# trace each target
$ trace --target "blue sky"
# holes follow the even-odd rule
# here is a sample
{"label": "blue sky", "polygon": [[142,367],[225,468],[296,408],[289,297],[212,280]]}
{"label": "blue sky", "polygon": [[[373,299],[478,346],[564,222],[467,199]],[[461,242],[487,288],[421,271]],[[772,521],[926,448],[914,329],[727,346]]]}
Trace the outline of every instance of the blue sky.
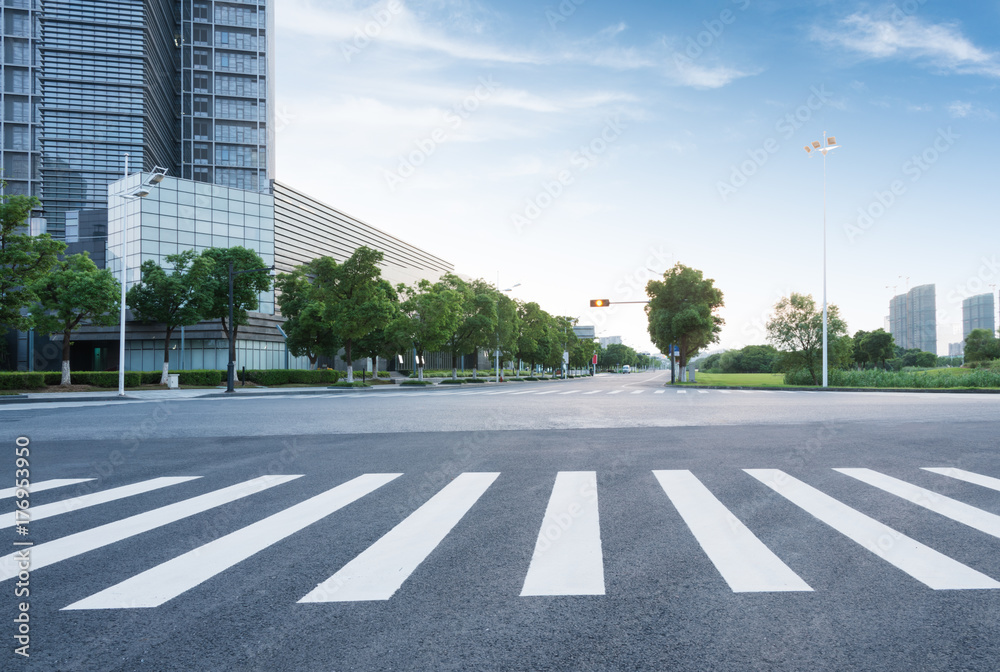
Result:
{"label": "blue sky", "polygon": [[645,282],[678,261],[701,270],[725,293],[723,348],[765,342],[764,322],[776,300],[794,290],[822,299],[823,158],[806,154],[802,147],[827,132],[843,146],[827,157],[828,295],[854,330],[882,328],[892,294],[920,284],[937,284],[938,351],[961,339],[961,299],[1000,284],[1000,230],[997,226],[998,176],[995,143],[1000,107],[1000,3],[904,0],[893,3],[724,0],[713,2],[526,2],[282,0],[277,4],[278,178],[351,214],[455,263],[459,273],[517,286],[512,295],[595,326],[601,335],[620,335],[637,350],[651,349],[641,305],[626,305],[592,312],[588,299],[643,300]]}

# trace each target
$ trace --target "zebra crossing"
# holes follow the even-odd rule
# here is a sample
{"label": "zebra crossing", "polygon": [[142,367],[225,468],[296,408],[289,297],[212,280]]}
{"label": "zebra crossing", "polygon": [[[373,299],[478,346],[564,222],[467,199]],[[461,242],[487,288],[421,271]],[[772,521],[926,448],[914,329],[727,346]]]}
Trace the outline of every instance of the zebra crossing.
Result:
{"label": "zebra crossing", "polygon": [[[239,572],[238,564],[366,497],[406,478],[404,473],[367,473],[352,479],[91,594],[66,606],[62,610],[154,608],[178,598],[223,572]],[[489,496],[501,472],[464,472],[449,482],[372,544],[327,577],[318,576],[315,588],[294,598],[299,604],[390,601],[419,567],[434,563],[434,552],[479,502]],[[616,494],[603,492],[597,471],[558,471],[551,486],[529,563],[524,568],[519,597],[606,596],[605,557],[598,499]],[[799,478],[777,469],[755,468],[740,470],[762,497],[775,493],[809,517],[932,590],[1000,590],[998,579],[970,566],[855,509]],[[702,552],[733,593],[811,592],[822,589],[810,585],[744,523],[689,469],[655,469],[650,474],[665,496],[661,506],[673,507]],[[272,489],[291,483],[303,475],[265,475],[32,546],[30,567],[33,571],[124,541],[130,550],[141,548],[143,534],[239,500],[257,501]],[[832,471],[917,506],[934,521],[948,520],[1000,540],[1000,516],[904,480],[866,468],[837,468]],[[201,478],[196,476],[161,477],[57,501],[34,508],[32,521],[77,511],[177,486]],[[976,486],[987,498],[1000,491],[1000,478],[949,467],[922,467],[927,474]],[[0,558],[0,582],[19,576],[17,552]],[[34,491],[55,490],[91,479],[55,479],[38,483]],[[13,492],[3,489],[0,498],[12,498]]]}
{"label": "zebra crossing", "polygon": [[[733,390],[689,388],[685,389],[661,389],[645,388],[633,390],[627,389],[593,390],[586,391],[579,389],[565,390],[537,387],[530,389],[521,389],[516,388],[475,390],[436,389],[344,392],[331,394],[321,391],[311,394],[288,394],[274,393],[250,395],[236,395],[225,399],[254,400],[301,399],[305,398],[341,399],[420,397],[508,396],[512,397],[531,396],[560,396],[588,397],[592,399],[620,395],[667,395],[666,398],[676,395],[729,395],[734,393],[750,395],[767,395],[782,394],[791,395],[812,394],[803,390]],[[842,394],[865,394],[862,392],[846,392]]]}

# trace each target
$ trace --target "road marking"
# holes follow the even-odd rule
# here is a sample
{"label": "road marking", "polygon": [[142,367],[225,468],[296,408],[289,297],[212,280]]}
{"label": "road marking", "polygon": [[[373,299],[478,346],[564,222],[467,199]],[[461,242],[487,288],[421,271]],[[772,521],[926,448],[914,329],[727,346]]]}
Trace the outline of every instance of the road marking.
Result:
{"label": "road marking", "polygon": [[852,469],[840,468],[834,470],[847,475],[953,520],[1000,539],[1000,516],[979,509],[959,501],[869,469]]}
{"label": "road marking", "polygon": [[956,468],[923,468],[924,470],[984,487],[995,490],[1000,491],[1000,479],[977,474]]}
{"label": "road marking", "polygon": [[715,497],[689,470],[654,470],[653,473],[694,536],[733,592],[758,592],[811,591],[812,589],[786,565]]}
{"label": "road marking", "polygon": [[560,392],[561,395],[565,395],[574,394],[580,392],[580,390],[573,390],[565,392]]}
{"label": "road marking", "polygon": [[[31,484],[26,490],[32,494],[47,490],[90,481],[97,479],[92,478],[83,478],[81,479],[52,479]],[[0,491],[0,499],[11,497],[15,496],[18,488],[7,488]]]}
{"label": "road marking", "polygon": [[1000,589],[1000,583],[855,510],[812,487],[779,470],[765,469],[746,469],[744,471],[818,519],[934,590],[957,589]]}
{"label": "road marking", "polygon": [[[31,568],[35,570],[160,527],[301,477],[301,475],[266,475],[254,479],[166,506],[34,546],[31,550]],[[17,576],[19,570],[15,553],[0,558],[0,581]]]}
{"label": "road marking", "polygon": [[144,608],[156,607],[199,585],[212,577],[365,496],[402,475],[398,473],[384,474],[365,474],[282,511],[195,549],[68,606],[62,610],[95,609]]}
{"label": "road marking", "polygon": [[632,391],[631,394],[641,394],[645,391],[643,390],[634,390],[636,391]]}
{"label": "road marking", "polygon": [[687,390],[677,390],[677,394],[687,394]]}
{"label": "road marking", "polygon": [[520,596],[593,595],[605,595],[605,590],[596,479],[596,471],[558,472],[541,526],[522,591]]}
{"label": "road marking", "polygon": [[622,390],[615,390],[608,392],[608,394],[618,394],[622,392]]}
{"label": "road marking", "polygon": [[410,575],[429,555],[479,499],[500,473],[462,473],[404,520],[341,569],[302,598],[299,603],[387,600],[396,592]]}
{"label": "road marking", "polygon": [[536,396],[551,394],[558,392],[558,390],[547,390],[549,391],[538,392]]}
{"label": "road marking", "polygon": [[526,391],[514,392],[513,395],[531,394],[535,392],[535,390],[528,390]]}
{"label": "road marking", "polygon": [[666,391],[664,390],[658,390],[654,391],[654,394],[662,394]]}
{"label": "road marking", "polygon": [[589,391],[582,394],[586,395],[597,394],[601,392],[601,390],[592,390],[594,391]]}
{"label": "road marking", "polygon": [[706,390],[697,389],[698,393],[703,394],[708,394],[708,391]]}
{"label": "road marking", "polygon": [[[196,479],[201,477],[163,477],[85,495],[31,508],[30,513],[32,522],[50,517],[109,502]],[[0,515],[0,529],[11,527],[16,524],[15,513]]]}
{"label": "road marking", "polygon": [[730,390],[719,390],[720,393],[725,394],[730,394],[733,392]]}

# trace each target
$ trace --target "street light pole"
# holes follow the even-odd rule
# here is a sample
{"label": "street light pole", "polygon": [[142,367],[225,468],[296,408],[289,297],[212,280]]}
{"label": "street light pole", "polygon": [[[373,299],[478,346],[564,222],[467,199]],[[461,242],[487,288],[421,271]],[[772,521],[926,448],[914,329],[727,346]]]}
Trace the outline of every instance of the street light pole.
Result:
{"label": "street light pole", "polygon": [[823,365],[822,378],[822,388],[828,388],[828,318],[827,295],[827,211],[826,168],[826,154],[840,146],[836,144],[835,136],[828,137],[824,131],[823,142],[813,141],[811,146],[805,146],[806,153],[811,155],[814,149],[823,155],[823,275],[822,358]]}

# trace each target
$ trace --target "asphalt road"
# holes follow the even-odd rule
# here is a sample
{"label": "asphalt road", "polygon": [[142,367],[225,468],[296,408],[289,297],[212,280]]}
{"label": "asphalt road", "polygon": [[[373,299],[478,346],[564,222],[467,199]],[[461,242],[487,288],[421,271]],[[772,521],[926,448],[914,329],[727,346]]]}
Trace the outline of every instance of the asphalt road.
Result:
{"label": "asphalt road", "polygon": [[[667,389],[654,373],[571,381],[448,389],[80,404],[34,404],[0,407],[1,438],[9,447],[0,485],[13,484],[15,437],[30,438],[33,519],[26,537],[4,527],[9,554],[16,540],[32,541],[30,660],[16,655],[17,578],[3,574],[3,670],[996,670],[1000,654],[1000,474],[997,438],[1000,395],[703,391]],[[53,478],[93,480],[44,490],[38,485]]]}

